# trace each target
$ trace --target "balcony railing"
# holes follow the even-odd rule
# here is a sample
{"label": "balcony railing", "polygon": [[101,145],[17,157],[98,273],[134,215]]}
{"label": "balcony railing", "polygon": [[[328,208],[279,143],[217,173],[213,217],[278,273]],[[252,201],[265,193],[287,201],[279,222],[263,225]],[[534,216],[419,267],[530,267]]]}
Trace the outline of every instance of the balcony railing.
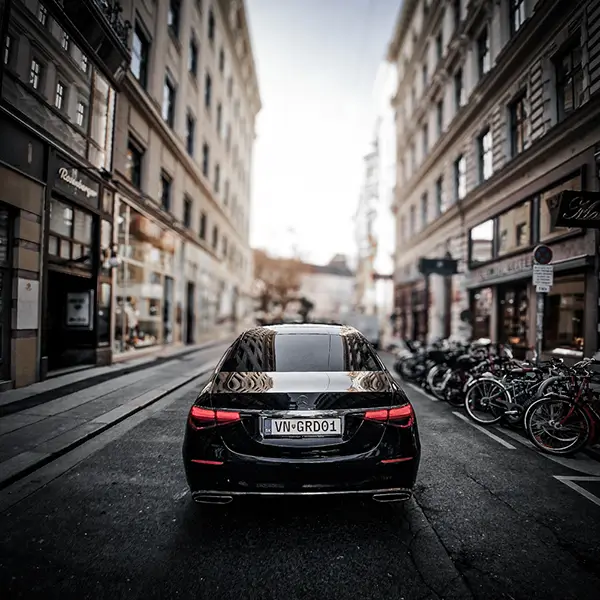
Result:
{"label": "balcony railing", "polygon": [[126,47],[128,46],[129,36],[129,31],[132,27],[130,22],[122,19],[121,14],[123,11],[122,5],[118,1],[108,0],[92,0],[98,7],[104,15],[111,26],[114,30],[117,36]]}

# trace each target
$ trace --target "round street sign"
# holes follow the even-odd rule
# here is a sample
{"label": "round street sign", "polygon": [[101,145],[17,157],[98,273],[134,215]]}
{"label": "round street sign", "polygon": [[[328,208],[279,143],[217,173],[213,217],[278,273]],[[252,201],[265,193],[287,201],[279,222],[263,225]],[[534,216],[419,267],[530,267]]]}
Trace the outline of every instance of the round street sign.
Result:
{"label": "round street sign", "polygon": [[550,264],[553,258],[553,253],[552,249],[548,246],[543,244],[535,247],[533,254],[534,261],[539,264],[544,265]]}

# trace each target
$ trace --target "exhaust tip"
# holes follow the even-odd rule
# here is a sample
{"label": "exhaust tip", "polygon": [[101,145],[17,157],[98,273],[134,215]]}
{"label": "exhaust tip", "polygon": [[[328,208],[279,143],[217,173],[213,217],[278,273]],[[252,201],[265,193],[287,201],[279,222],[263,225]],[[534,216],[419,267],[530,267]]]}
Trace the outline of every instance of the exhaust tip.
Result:
{"label": "exhaust tip", "polygon": [[233,496],[218,495],[194,494],[193,499],[196,503],[201,504],[224,505],[228,504],[232,502]]}
{"label": "exhaust tip", "polygon": [[373,500],[377,502],[385,503],[394,502],[403,502],[409,500],[412,496],[412,492],[389,492],[387,493],[381,493],[373,495]]}

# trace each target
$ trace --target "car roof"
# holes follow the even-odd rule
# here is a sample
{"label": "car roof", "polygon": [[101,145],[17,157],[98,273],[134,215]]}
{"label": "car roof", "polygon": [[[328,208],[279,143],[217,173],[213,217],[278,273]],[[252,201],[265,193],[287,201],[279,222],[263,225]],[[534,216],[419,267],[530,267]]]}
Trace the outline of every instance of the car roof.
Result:
{"label": "car roof", "polygon": [[359,333],[357,330],[351,327],[341,325],[308,323],[304,324],[290,324],[268,325],[256,327],[248,330],[243,333],[248,333],[264,331],[272,331],[278,334],[319,334],[340,335],[350,333]]}

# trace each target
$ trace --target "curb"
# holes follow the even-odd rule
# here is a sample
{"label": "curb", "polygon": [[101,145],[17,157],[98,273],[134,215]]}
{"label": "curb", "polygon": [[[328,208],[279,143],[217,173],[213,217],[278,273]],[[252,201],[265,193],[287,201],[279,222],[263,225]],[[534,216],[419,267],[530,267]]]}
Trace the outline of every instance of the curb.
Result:
{"label": "curb", "polygon": [[59,398],[100,384],[117,377],[125,376],[149,368],[156,367],[171,361],[179,359],[194,353],[206,350],[218,345],[230,342],[232,338],[225,338],[208,342],[204,345],[173,355],[157,358],[141,364],[118,367],[107,372],[62,385],[52,389],[18,399],[0,406],[0,417],[11,415]]}
{"label": "curb", "polygon": [[[99,435],[133,415],[137,413],[160,400],[166,396],[197,379],[205,376],[213,370],[215,364],[211,364],[197,373],[184,379],[182,378],[173,386],[159,391],[153,396],[136,406],[132,406],[131,410],[125,411],[121,414],[107,423],[98,423],[99,427],[86,433],[55,451],[50,453],[42,458],[33,461],[24,468],[0,480],[0,490],[4,489],[37,470],[50,463],[93,438]],[[84,426],[100,419],[103,415],[84,424]],[[115,409],[116,411],[128,405],[125,404]],[[135,403],[136,398],[130,402]],[[142,394],[142,397],[147,394]]]}

